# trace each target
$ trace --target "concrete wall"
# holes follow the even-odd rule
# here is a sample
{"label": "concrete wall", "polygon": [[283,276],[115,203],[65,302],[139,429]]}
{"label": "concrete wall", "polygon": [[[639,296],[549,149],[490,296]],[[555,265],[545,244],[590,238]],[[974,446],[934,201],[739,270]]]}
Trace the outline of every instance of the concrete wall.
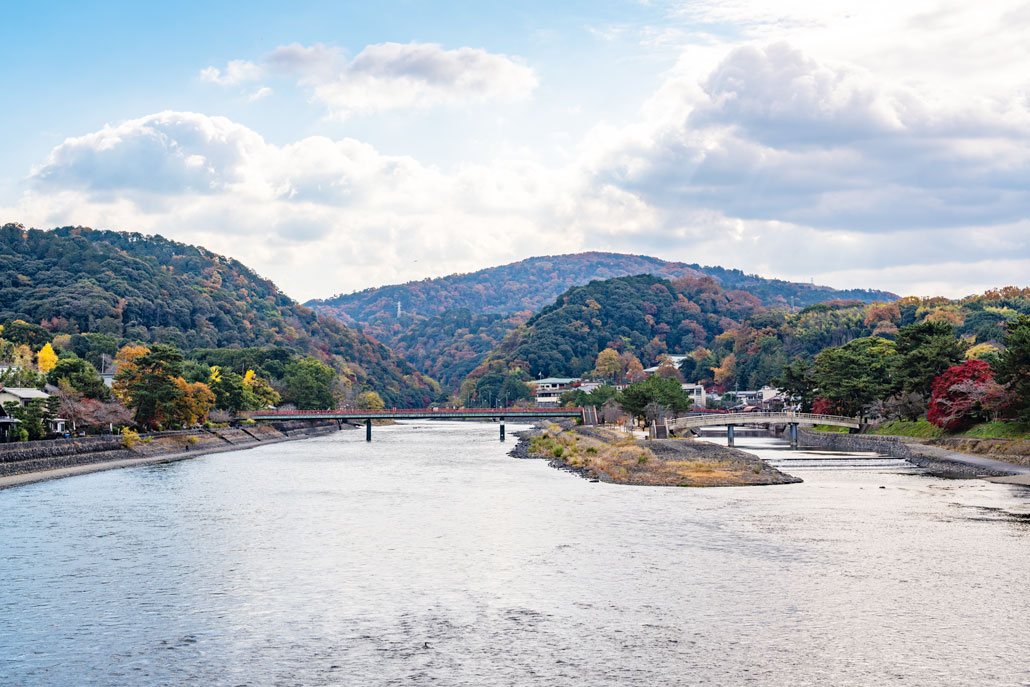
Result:
{"label": "concrete wall", "polygon": [[800,426],[798,430],[800,445],[808,447],[813,447],[845,452],[874,452],[884,455],[908,460],[912,458],[913,454],[910,446],[897,437],[887,436],[819,432]]}

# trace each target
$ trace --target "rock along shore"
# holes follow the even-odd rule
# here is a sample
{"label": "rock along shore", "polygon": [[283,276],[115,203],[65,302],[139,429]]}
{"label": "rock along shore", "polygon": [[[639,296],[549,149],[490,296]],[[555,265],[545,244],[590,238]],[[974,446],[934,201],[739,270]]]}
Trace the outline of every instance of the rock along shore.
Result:
{"label": "rock along shore", "polygon": [[178,461],[209,454],[243,449],[265,444],[276,443],[332,433],[339,429],[335,422],[314,423],[295,421],[264,425],[257,425],[204,430],[188,430],[141,435],[140,441],[130,449],[125,446],[120,436],[85,437],[0,445],[0,489],[112,469]]}

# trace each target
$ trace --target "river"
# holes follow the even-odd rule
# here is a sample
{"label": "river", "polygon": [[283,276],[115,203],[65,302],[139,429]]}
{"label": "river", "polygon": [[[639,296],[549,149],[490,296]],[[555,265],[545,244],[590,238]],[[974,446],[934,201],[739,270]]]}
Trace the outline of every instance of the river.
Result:
{"label": "river", "polygon": [[1030,685],[1026,648],[1030,643],[1030,489],[933,477],[898,460],[794,450],[771,438],[738,436],[737,442],[805,480],[797,485],[710,489],[645,488],[594,483],[535,462],[510,459],[494,425],[440,422],[376,428],[371,445],[356,431],[163,465],[99,473],[0,491],[0,685],[885,685]]}

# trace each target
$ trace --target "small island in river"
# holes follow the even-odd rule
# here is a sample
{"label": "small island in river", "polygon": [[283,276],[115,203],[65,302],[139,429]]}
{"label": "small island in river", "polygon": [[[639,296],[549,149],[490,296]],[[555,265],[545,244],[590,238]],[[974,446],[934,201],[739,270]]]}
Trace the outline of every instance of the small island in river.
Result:
{"label": "small island in river", "polygon": [[642,441],[621,430],[598,427],[576,426],[570,422],[559,424],[552,423],[519,433],[519,443],[511,453],[514,457],[547,459],[553,467],[574,472],[586,478],[613,483],[650,486],[740,486],[796,483],[802,480],[782,472],[750,453],[701,441],[689,439],[654,439]]}

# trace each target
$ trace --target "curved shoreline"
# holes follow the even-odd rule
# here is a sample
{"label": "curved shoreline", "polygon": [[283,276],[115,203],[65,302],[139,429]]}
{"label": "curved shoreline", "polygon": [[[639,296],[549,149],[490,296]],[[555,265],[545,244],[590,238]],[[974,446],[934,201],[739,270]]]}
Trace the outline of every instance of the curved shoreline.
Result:
{"label": "curved shoreline", "polygon": [[[133,458],[122,458],[92,462],[40,470],[32,470],[15,474],[0,476],[0,490],[8,489],[42,482],[117,469],[176,462],[212,454],[242,450],[264,445],[281,443],[325,435],[337,430],[335,424],[331,426],[318,426],[279,432],[279,436],[257,439],[248,443],[230,444],[149,455],[143,455]],[[90,454],[80,454],[84,458]]]}

